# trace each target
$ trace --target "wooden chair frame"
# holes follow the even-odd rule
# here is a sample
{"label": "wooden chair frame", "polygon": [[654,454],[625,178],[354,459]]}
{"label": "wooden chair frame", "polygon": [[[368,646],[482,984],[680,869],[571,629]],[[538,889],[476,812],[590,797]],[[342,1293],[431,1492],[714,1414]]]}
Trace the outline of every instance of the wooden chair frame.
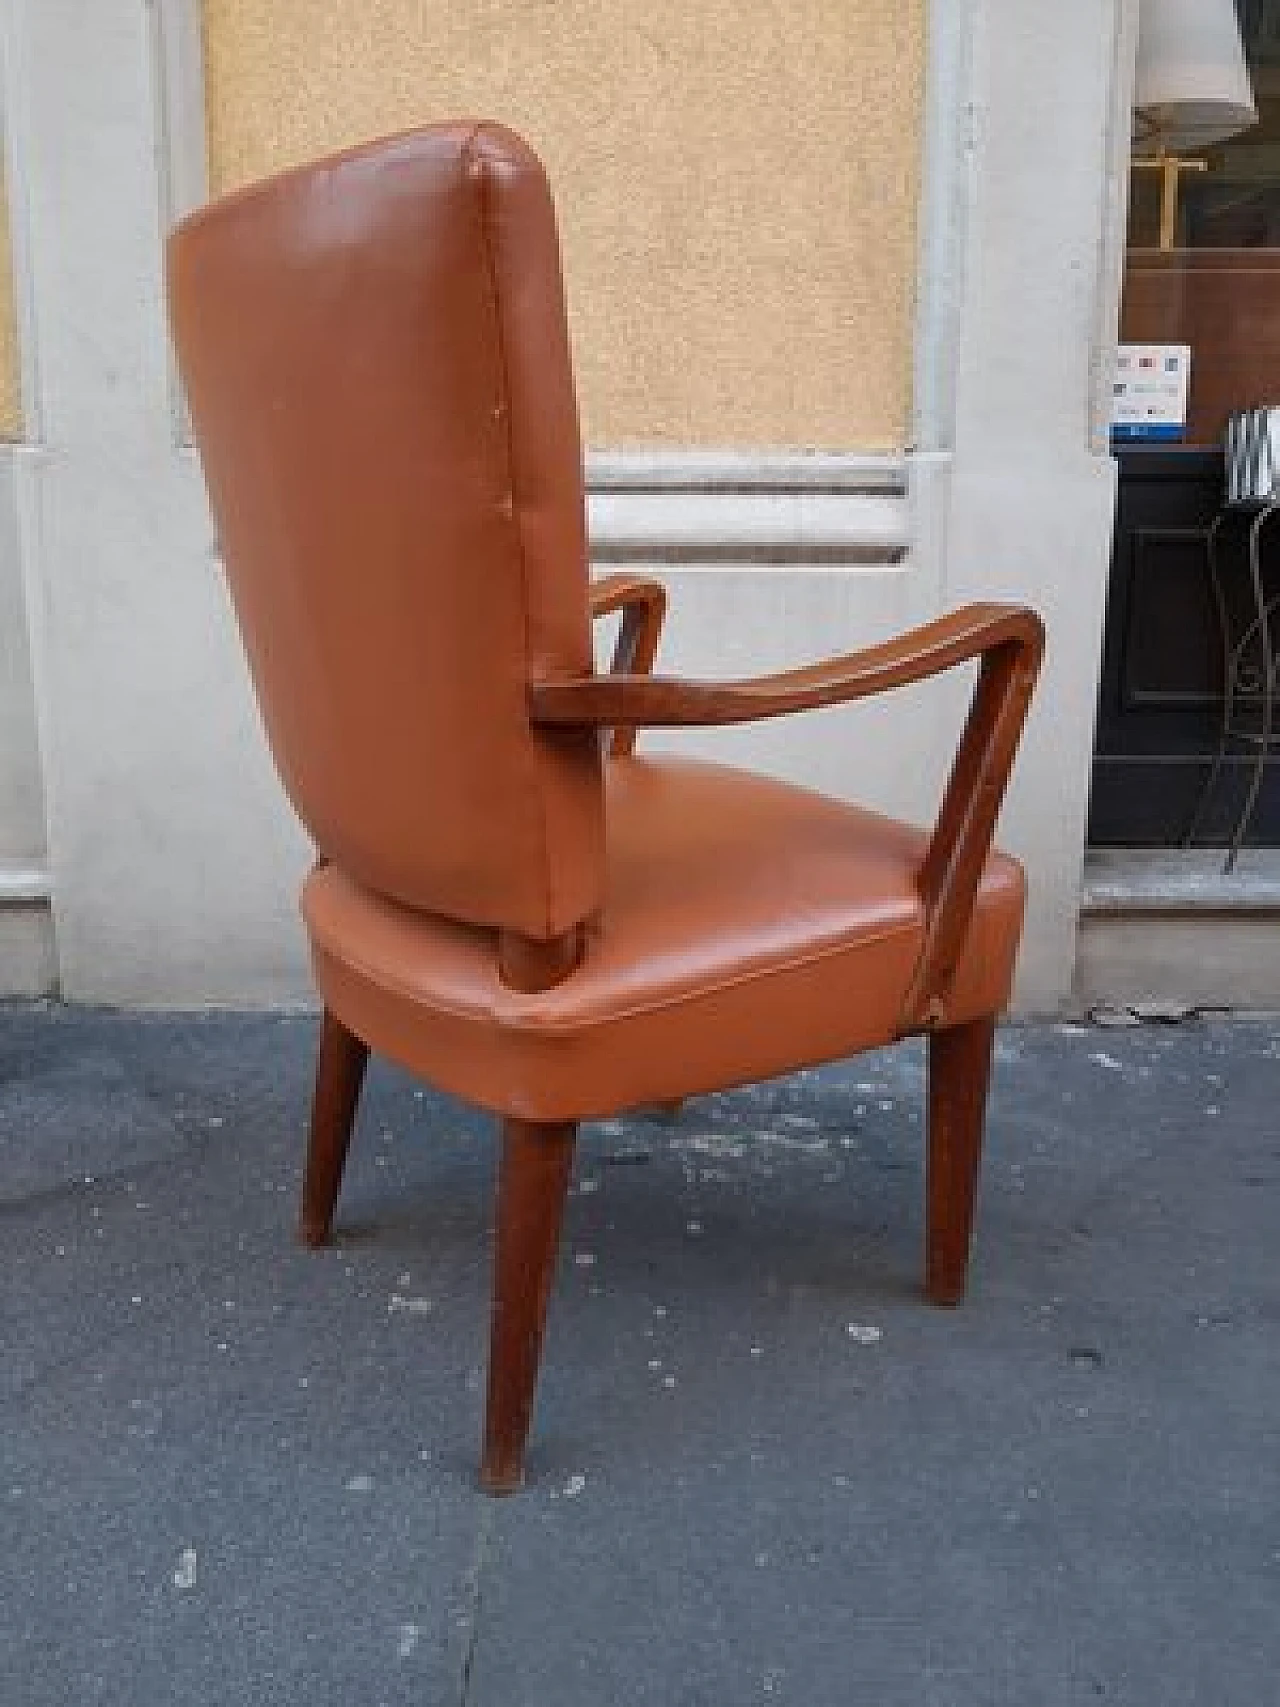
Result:
{"label": "wooden chair frame", "polygon": [[[953,1026],[945,1025],[947,987],[962,952],[1000,807],[1043,654],[1044,630],[1034,612],[998,604],[974,604],[886,643],[808,667],[752,679],[712,684],[651,675],[667,601],[662,584],[639,576],[613,575],[593,584],[593,616],[623,615],[610,674],[529,684],[529,716],[535,728],[595,728],[610,755],[628,755],[639,727],[690,727],[736,723],[850,702],[920,681],[974,660],[980,664],[975,693],[917,880],[926,915],[922,950],[902,1009],[897,1036],[928,1032],[928,1118],[925,1292],[935,1304],[958,1304],[965,1286],[996,1015]],[[573,1122],[540,1123],[505,1120],[499,1166],[491,1339],[481,1482],[493,1494],[519,1487],[576,1135]],[[368,1055],[368,1048],[327,1011],[323,1019],[301,1218],[301,1237],[314,1246],[328,1238]],[[546,941],[500,932],[499,969],[506,984],[526,992],[550,988],[571,974],[582,953],[579,931]]]}

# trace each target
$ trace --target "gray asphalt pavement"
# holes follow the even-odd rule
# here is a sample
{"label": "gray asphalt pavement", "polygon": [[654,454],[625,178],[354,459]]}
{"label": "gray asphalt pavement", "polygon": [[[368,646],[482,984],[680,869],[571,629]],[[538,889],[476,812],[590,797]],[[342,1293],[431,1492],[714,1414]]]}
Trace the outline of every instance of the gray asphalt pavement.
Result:
{"label": "gray asphalt pavement", "polygon": [[476,1492],[487,1302],[492,1136],[488,1121],[380,1064],[371,1073],[332,1250],[308,1255],[292,1243],[315,1021],[273,1016],[162,1017],[0,1006],[0,1702],[6,1707],[235,1703],[301,1706],[644,1707],[1005,1707],[1256,1707],[1280,1696],[1280,1020],[1228,1019],[1124,1030],[1049,1025],[1006,1030],[1000,1044],[970,1300],[956,1313],[918,1301],[923,1056],[914,1046],[689,1105],[674,1126],[635,1120],[585,1128],[552,1315],[527,1490],[498,1504]]}

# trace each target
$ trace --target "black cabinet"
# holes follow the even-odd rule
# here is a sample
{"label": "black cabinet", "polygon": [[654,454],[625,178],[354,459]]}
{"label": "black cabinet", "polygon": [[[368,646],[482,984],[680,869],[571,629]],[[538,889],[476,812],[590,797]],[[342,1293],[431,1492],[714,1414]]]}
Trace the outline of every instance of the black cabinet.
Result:
{"label": "black cabinet", "polygon": [[[1221,723],[1223,668],[1222,630],[1214,602],[1207,556],[1207,533],[1222,504],[1224,472],[1220,450],[1165,448],[1120,451],[1117,509],[1107,605],[1088,834],[1091,845],[1175,846],[1186,833],[1208,774]],[[1225,843],[1242,808],[1252,755],[1239,750],[1226,762],[1198,840]],[[1223,527],[1218,548],[1227,598],[1247,603],[1246,516]],[[1248,837],[1249,845],[1280,845],[1280,762],[1271,763]],[[1268,566],[1272,579],[1280,582],[1280,562]],[[1270,548],[1280,554],[1280,529]]]}

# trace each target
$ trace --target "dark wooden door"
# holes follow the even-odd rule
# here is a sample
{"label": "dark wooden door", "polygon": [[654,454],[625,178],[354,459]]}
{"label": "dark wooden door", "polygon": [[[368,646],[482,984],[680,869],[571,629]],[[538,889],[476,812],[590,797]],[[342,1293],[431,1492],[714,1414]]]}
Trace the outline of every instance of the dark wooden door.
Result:
{"label": "dark wooden door", "polygon": [[[1217,449],[1134,449],[1120,452],[1117,510],[1107,605],[1088,834],[1091,845],[1167,846],[1179,843],[1191,821],[1217,743],[1223,679],[1221,631],[1212,596],[1206,548],[1207,533],[1223,499],[1223,458]],[[1226,841],[1241,808],[1250,759],[1239,747],[1218,782],[1199,840]],[[1273,761],[1251,826],[1249,844],[1280,845],[1280,762]],[[1227,594],[1242,610],[1247,586],[1244,527],[1233,522],[1224,529],[1220,551]]]}

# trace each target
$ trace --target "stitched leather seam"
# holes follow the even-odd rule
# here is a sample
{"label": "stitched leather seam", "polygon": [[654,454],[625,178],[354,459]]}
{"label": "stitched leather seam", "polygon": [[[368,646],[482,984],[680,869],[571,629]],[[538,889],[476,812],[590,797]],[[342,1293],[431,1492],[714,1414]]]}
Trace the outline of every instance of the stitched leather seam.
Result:
{"label": "stitched leather seam", "polygon": [[[509,1015],[490,1004],[471,1008],[435,998],[427,998],[398,981],[390,980],[355,956],[345,953],[329,956],[375,985],[409,1002],[470,1023],[489,1022],[502,1031],[535,1036],[543,1033],[566,1038],[622,1020],[664,1012],[789,972],[797,971],[858,950],[918,932],[917,922],[843,940],[821,949],[777,961],[753,970],[701,984],[695,989],[647,1002],[636,1002],[612,1010],[606,1015],[576,1019],[539,1019],[535,1013]],[[329,954],[322,941],[318,943],[321,953]]]}
{"label": "stitched leather seam", "polygon": [[[517,486],[512,397],[503,313],[489,207],[490,177],[488,163],[473,150],[484,125],[477,125],[462,146],[468,174],[477,186],[482,242],[493,302],[497,346],[502,385],[507,453],[507,472],[511,493],[520,580],[524,675],[528,679],[530,660],[529,581],[521,506],[516,501]],[[536,773],[532,778],[535,813],[542,847],[541,873],[544,896],[543,925],[545,933],[551,934],[552,904],[551,863],[545,792]],[[529,741],[535,740],[531,729],[527,730]]]}

